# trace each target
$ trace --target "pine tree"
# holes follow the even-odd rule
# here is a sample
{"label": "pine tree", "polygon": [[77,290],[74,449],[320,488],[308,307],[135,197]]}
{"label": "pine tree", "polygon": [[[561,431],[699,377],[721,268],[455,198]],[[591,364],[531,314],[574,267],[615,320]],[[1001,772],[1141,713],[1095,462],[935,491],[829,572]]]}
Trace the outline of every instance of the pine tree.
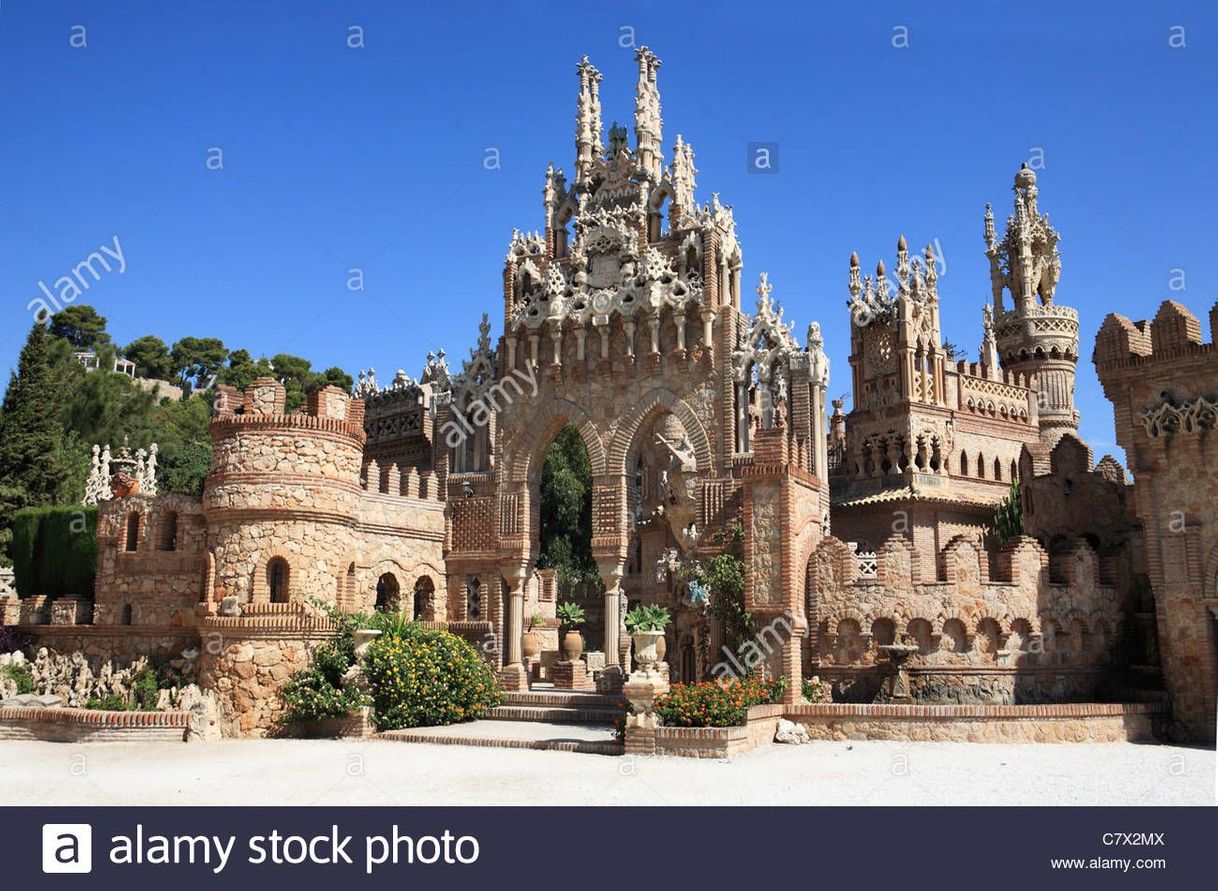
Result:
{"label": "pine tree", "polygon": [[52,373],[48,349],[48,335],[43,323],[35,323],[20,354],[17,371],[11,378],[0,411],[0,543],[7,551],[12,513],[23,507],[55,503],[62,494],[64,479],[61,451],[62,429],[58,417],[61,400],[56,376]]}

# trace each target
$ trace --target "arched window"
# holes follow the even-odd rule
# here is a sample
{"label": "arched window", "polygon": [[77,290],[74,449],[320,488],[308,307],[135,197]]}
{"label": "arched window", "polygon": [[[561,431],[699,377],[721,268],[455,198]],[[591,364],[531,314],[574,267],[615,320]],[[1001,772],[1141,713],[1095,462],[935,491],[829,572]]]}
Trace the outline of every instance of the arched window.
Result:
{"label": "arched window", "polygon": [[129,552],[133,552],[137,550],[140,528],[140,515],[136,512],[132,512],[127,516],[125,550]]}
{"label": "arched window", "polygon": [[983,454],[979,452],[977,459],[977,476],[980,480],[985,478],[985,460]]}
{"label": "arched window", "polygon": [[391,573],[385,573],[378,578],[376,589],[376,602],[375,607],[377,611],[396,613],[400,608],[400,586],[395,576]]}
{"label": "arched window", "polygon": [[133,609],[130,603],[123,606],[121,613],[120,624],[129,626],[133,624]]}
{"label": "arched window", "polygon": [[1000,481],[1002,478],[1002,468],[1001,463],[999,458],[994,458],[994,479]]}
{"label": "arched window", "polygon": [[963,451],[960,456],[960,474],[966,477],[969,473],[969,464],[967,454]]}
{"label": "arched window", "polygon": [[421,576],[414,585],[414,620],[419,621],[434,621],[434,596],[435,588],[434,583],[429,576]]}
{"label": "arched window", "polygon": [[651,206],[648,217],[648,233],[649,241],[654,242],[662,240],[668,233],[669,229],[668,220],[666,220],[666,206],[670,206],[670,196],[666,189],[658,192],[651,202]]}
{"label": "arched window", "polygon": [[289,601],[289,567],[285,559],[281,557],[274,557],[267,563],[267,581],[271,603],[285,603]]}
{"label": "arched window", "polygon": [[161,519],[158,534],[157,549],[163,551],[176,551],[178,528],[178,513],[170,511],[163,515]]}

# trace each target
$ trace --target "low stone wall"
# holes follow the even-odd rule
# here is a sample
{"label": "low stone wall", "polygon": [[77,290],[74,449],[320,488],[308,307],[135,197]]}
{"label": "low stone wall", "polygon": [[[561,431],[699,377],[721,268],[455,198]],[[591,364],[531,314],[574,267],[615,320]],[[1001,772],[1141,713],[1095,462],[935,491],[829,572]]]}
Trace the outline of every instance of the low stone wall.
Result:
{"label": "low stone wall", "polygon": [[262,737],[288,732],[278,724],[285,708],[279,692],[294,672],[308,668],[312,649],[335,635],[332,623],[323,619],[303,619],[294,614],[244,617],[210,617],[199,624],[204,643],[199,672],[201,686],[215,691],[220,710],[221,733],[225,737]]}
{"label": "low stone wall", "polygon": [[120,665],[129,663],[142,656],[152,658],[177,658],[184,649],[200,646],[199,632],[193,628],[170,626],[82,625],[77,626],[21,625],[16,629],[28,638],[29,648],[35,651],[41,646],[62,654],[80,652],[93,663],[111,660]]}
{"label": "low stone wall", "polygon": [[1155,703],[1127,703],[1109,704],[1081,703],[1047,705],[882,705],[814,704],[787,707],[785,717],[806,727],[812,739],[827,740],[956,741],[982,742],[1102,742],[1153,740],[1153,724],[1164,715],[1163,707]]}
{"label": "low stone wall", "polygon": [[[654,754],[663,754],[687,757],[718,758],[729,757],[772,742],[777,729],[777,725],[785,710],[784,706],[777,704],[753,706],[749,710],[746,725],[733,727],[690,728],[661,726],[654,729]],[[630,740],[628,735],[626,751],[635,752]]]}
{"label": "low stone wall", "polygon": [[184,742],[191,720],[188,712],[128,712],[57,708],[46,709],[38,708],[0,707],[0,740],[31,740],[61,742]]}

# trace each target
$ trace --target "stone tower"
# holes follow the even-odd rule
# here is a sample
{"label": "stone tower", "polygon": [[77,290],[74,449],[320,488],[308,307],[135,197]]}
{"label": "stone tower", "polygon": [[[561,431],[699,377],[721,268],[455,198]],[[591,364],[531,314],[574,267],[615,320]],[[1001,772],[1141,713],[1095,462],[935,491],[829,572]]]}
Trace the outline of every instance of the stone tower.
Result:
{"label": "stone tower", "polygon": [[[1066,431],[1078,435],[1079,417],[1073,400],[1079,340],[1078,311],[1053,302],[1060,275],[1059,236],[1038,206],[1037,176],[1025,163],[1014,177],[1014,213],[1008,217],[1001,241],[996,238],[992,208],[987,204],[985,215],[986,254],[989,258],[994,310],[994,332],[1002,368],[1037,379],[1042,444],[1053,446]],[[1008,291],[1014,306],[1006,307],[1003,291]]]}

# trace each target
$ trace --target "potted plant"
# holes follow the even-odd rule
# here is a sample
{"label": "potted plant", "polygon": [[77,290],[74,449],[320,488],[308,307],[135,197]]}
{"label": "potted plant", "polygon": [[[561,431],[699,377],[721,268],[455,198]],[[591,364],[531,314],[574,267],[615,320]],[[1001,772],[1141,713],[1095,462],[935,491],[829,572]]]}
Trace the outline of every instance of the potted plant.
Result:
{"label": "potted plant", "polygon": [[522,648],[523,656],[527,659],[536,658],[541,652],[543,645],[543,639],[540,632],[545,626],[546,620],[543,614],[537,612],[531,617],[528,631],[522,635]]}
{"label": "potted plant", "polygon": [[631,633],[636,659],[641,669],[645,671],[651,669],[659,660],[658,641],[664,637],[664,630],[672,619],[666,607],[656,604],[649,605],[637,605],[626,614],[625,623],[627,630]]}
{"label": "potted plant", "polygon": [[557,608],[557,615],[566,630],[562,640],[562,649],[565,660],[571,662],[578,660],[581,656],[584,642],[581,634],[577,629],[585,620],[585,613],[583,607],[576,603],[568,601],[560,604]]}

